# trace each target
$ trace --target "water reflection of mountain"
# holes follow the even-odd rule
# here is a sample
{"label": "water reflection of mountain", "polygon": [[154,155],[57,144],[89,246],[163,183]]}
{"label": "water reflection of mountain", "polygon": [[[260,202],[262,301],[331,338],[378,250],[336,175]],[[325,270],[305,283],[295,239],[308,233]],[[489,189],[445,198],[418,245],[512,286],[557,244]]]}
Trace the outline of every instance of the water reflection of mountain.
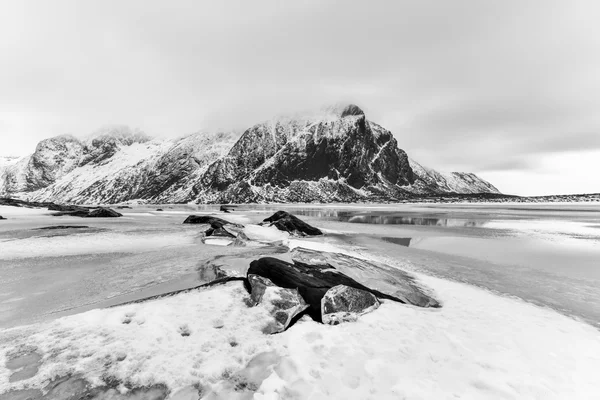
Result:
{"label": "water reflection of mountain", "polygon": [[491,220],[488,219],[460,218],[439,218],[431,216],[413,216],[399,215],[396,213],[390,213],[372,212],[368,213],[362,212],[331,209],[298,209],[291,212],[301,216],[306,216],[329,219],[343,222],[373,224],[408,225],[455,227],[481,227]]}
{"label": "water reflection of mountain", "polygon": [[356,223],[379,224],[396,224],[409,225],[432,226],[438,226],[473,227],[483,226],[486,221],[471,219],[445,218],[419,217],[392,216],[380,215],[356,215],[346,219],[347,222]]}

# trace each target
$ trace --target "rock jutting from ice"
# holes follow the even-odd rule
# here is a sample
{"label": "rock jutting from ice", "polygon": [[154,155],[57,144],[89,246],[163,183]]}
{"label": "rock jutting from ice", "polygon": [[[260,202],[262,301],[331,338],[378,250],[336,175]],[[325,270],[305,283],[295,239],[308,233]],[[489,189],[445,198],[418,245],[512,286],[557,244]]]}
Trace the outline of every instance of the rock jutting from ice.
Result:
{"label": "rock jutting from ice", "polygon": [[292,250],[291,255],[292,260],[325,267],[332,267],[336,270],[360,282],[369,287],[400,299],[405,303],[421,307],[430,307],[434,308],[441,307],[440,303],[430,294],[428,289],[421,286],[413,275],[399,268],[373,261],[354,257],[346,254],[312,250],[299,247]]}
{"label": "rock jutting from ice", "polygon": [[340,285],[344,285],[370,292],[380,299],[387,299],[405,303],[402,299],[383,293],[365,286],[340,272],[330,265],[311,265],[296,261],[293,264],[273,257],[264,257],[251,262],[250,267],[247,272],[247,276],[258,275],[268,279],[274,284],[283,288],[296,289],[309,306],[307,313],[316,321],[321,322],[321,300],[330,288]]}
{"label": "rock jutting from ice", "polygon": [[301,220],[295,216],[285,211],[279,211],[263,221],[263,223],[270,223],[269,226],[273,226],[282,231],[286,231],[292,234],[303,236],[309,236],[322,235],[322,233],[319,229],[312,226]]}
{"label": "rock jutting from ice", "polygon": [[335,325],[344,322],[356,321],[359,316],[374,310],[378,308],[380,303],[374,295],[364,290],[358,289],[343,285],[338,285],[328,290],[325,294],[321,301],[321,306],[322,322],[325,324]]}
{"label": "rock jutting from ice", "polygon": [[214,228],[218,228],[228,224],[233,225],[237,225],[230,222],[217,217],[205,215],[190,215],[184,220],[183,224],[207,224]]}
{"label": "rock jutting from ice", "polygon": [[120,217],[123,215],[109,208],[100,207],[89,212],[85,217],[90,218],[113,218]]}
{"label": "rock jutting from ice", "polygon": [[258,275],[248,274],[248,281],[250,288],[251,299],[255,305],[261,304],[266,308],[273,317],[273,322],[264,328],[263,332],[269,334],[283,332],[294,318],[309,307],[296,289],[277,287],[268,279]]}

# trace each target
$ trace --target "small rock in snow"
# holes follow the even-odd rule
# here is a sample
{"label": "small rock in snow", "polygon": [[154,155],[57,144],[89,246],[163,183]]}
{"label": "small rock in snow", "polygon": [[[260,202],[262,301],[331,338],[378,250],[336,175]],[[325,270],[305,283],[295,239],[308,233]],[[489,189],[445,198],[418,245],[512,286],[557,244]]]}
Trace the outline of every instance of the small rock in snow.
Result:
{"label": "small rock in snow", "polygon": [[332,325],[336,325],[343,322],[355,321],[361,315],[374,310],[379,307],[379,301],[374,295],[366,291],[343,285],[337,285],[327,291],[321,301],[322,319],[323,323]]}

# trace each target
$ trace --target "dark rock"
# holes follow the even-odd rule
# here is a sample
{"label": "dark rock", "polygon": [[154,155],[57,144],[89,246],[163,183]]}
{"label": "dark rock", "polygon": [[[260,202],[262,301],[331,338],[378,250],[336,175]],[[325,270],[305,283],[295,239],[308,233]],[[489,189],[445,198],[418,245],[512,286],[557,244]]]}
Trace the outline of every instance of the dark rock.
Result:
{"label": "dark rock", "polygon": [[278,211],[270,217],[265,219],[263,222],[269,222],[271,226],[275,226],[280,230],[289,232],[289,233],[303,236],[306,235],[312,236],[317,235],[322,235],[322,232],[317,228],[313,227],[295,216],[284,211]]}
{"label": "dark rock", "polygon": [[255,305],[260,304],[264,306],[270,313],[273,317],[273,322],[266,327],[263,332],[269,334],[283,332],[294,318],[309,307],[296,289],[277,287],[268,279],[258,275],[248,274],[248,280],[251,290],[251,298]]}
{"label": "dark rock", "polygon": [[7,218],[5,218],[1,216],[0,215],[0,220],[4,220]]}
{"label": "dark rock", "polygon": [[120,209],[131,209],[132,207],[125,205],[120,205],[122,206],[118,206],[115,208]]}
{"label": "dark rock", "polygon": [[93,210],[87,215],[84,217],[95,218],[109,218],[120,217],[123,215],[109,208],[106,208],[102,207],[97,209]]}
{"label": "dark rock", "polygon": [[58,212],[51,214],[54,216],[68,216],[87,217],[91,211],[87,209],[79,209],[81,210],[71,211]]}
{"label": "dark rock", "polygon": [[230,232],[222,226],[217,228],[213,228],[212,225],[206,232],[205,230],[205,234],[208,238],[208,236],[220,237],[237,238],[235,237],[237,236]]}
{"label": "dark rock", "polygon": [[265,257],[258,260],[252,261],[246,275],[258,275],[268,279],[277,286],[290,289],[297,289],[305,302],[309,304],[308,313],[315,320],[321,322],[321,300],[328,290],[335,286],[344,285],[370,292],[380,299],[387,299],[405,303],[402,299],[371,289],[338,271],[330,265],[309,265],[295,260],[293,264],[271,257]]}
{"label": "dark rock", "polygon": [[321,310],[323,323],[332,325],[336,325],[342,322],[354,321],[361,315],[378,308],[380,303],[372,293],[362,290],[343,285],[338,285],[328,290],[325,294],[321,302]]}
{"label": "dark rock", "polygon": [[219,210],[225,213],[230,213],[231,211],[235,211],[235,206],[227,205],[221,205]]}
{"label": "dark rock", "polygon": [[89,208],[80,206],[72,205],[51,204],[48,206],[48,210],[52,211],[71,212],[84,210],[85,211],[89,211]]}
{"label": "dark rock", "polygon": [[423,307],[440,307],[440,303],[418,284],[414,276],[401,269],[372,261],[361,259],[344,254],[311,250],[302,248],[295,248],[291,253],[292,260],[307,263],[320,265],[325,268],[333,266],[337,270],[354,279],[360,280],[364,285],[400,299],[405,303]]}
{"label": "dark rock", "polygon": [[68,205],[52,204],[48,206],[48,210],[53,211],[59,211],[53,214],[55,216],[62,216],[66,215],[71,216],[85,217],[89,214],[91,209],[87,207],[78,206],[74,205]]}
{"label": "dark rock", "polygon": [[365,115],[363,111],[357,106],[353,104],[349,104],[349,105],[345,107],[341,114],[342,119],[343,118],[347,116],[356,116]]}
{"label": "dark rock", "polygon": [[165,211],[163,209],[159,208],[157,209],[155,210],[157,211]]}
{"label": "dark rock", "polygon": [[6,197],[2,197],[0,200],[0,205],[9,206],[29,208],[44,208],[48,207],[54,203],[48,202],[32,202]]}
{"label": "dark rock", "polygon": [[40,230],[50,230],[69,229],[82,229],[89,228],[89,226],[79,225],[57,225],[55,226],[50,226],[38,228],[35,229]]}
{"label": "dark rock", "polygon": [[199,215],[190,215],[184,220],[183,224],[207,224],[214,228],[218,228],[223,226],[227,224],[231,224],[230,222],[213,216]]}

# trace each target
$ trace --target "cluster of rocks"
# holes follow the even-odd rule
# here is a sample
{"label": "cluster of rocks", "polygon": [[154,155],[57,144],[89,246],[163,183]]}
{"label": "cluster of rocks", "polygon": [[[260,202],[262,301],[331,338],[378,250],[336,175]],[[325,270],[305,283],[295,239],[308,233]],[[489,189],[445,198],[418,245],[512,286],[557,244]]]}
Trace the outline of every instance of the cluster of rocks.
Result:
{"label": "cluster of rocks", "polygon": [[[244,225],[233,223],[215,216],[207,215],[190,215],[184,220],[183,224],[193,224],[202,225],[203,235],[203,241],[207,238],[224,238],[231,239],[229,245],[238,246],[244,246],[249,240],[243,231]],[[259,225],[268,226],[275,226],[278,230],[287,232],[295,236],[306,236],[323,235],[319,229],[312,226],[301,220],[295,216],[285,211],[279,211],[267,218]]]}
{"label": "cluster of rocks", "polygon": [[112,218],[121,217],[122,214],[110,208],[102,207],[94,208],[72,205],[64,205],[52,204],[47,207],[49,211],[58,211],[52,215],[57,216],[75,216],[85,218]]}
{"label": "cluster of rocks", "polygon": [[285,211],[279,211],[263,221],[263,224],[269,224],[269,226],[273,226],[282,231],[286,231],[292,234],[300,236],[311,236],[322,235],[322,233],[319,229],[312,226],[301,220],[295,216]]}
{"label": "cluster of rocks", "polygon": [[[295,260],[291,263],[272,257],[265,257],[251,262],[250,267],[247,272],[247,289],[250,293],[253,304],[263,304],[273,316],[274,321],[267,329],[267,333],[276,333],[287,329],[290,323],[306,313],[314,320],[322,323],[334,325],[344,322],[355,321],[359,316],[374,310],[380,306],[380,299],[392,300],[396,302],[414,304],[405,298],[396,296],[367,287],[328,264],[320,264],[312,265]],[[414,305],[439,307],[439,303],[433,299],[429,302]]]}

